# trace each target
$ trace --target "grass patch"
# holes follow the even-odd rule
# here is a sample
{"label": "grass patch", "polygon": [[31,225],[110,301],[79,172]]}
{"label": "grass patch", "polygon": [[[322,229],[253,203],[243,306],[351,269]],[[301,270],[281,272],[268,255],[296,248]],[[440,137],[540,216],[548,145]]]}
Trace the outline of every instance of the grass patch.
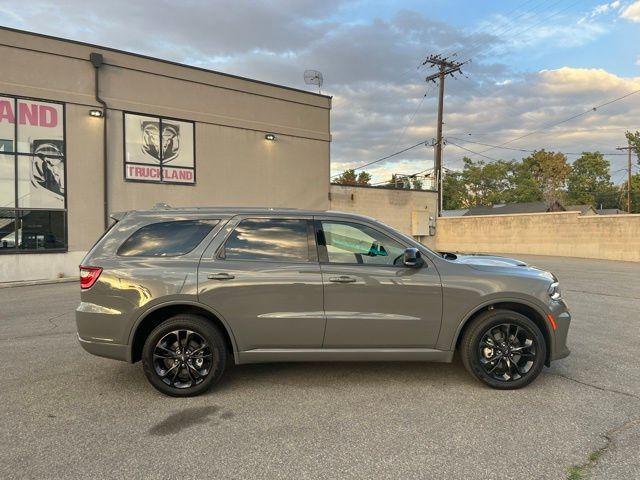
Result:
{"label": "grass patch", "polygon": [[591,467],[595,465],[604,453],[607,447],[603,447],[590,453],[587,458],[588,458],[587,464],[579,465],[575,465],[567,468],[567,480],[582,480],[586,479],[589,471]]}
{"label": "grass patch", "polygon": [[567,469],[567,480],[584,480],[587,469],[587,466],[573,466],[568,468]]}
{"label": "grass patch", "polygon": [[596,450],[589,455],[589,461],[592,463],[596,463],[600,458],[604,452],[602,451],[604,450]]}

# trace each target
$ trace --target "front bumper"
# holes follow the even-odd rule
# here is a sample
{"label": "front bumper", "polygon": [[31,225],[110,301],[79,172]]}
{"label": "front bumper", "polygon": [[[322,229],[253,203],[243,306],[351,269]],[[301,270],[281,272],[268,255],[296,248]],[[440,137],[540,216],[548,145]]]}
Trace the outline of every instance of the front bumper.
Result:
{"label": "front bumper", "polygon": [[552,330],[554,337],[553,345],[550,353],[549,360],[552,361],[558,360],[566,357],[570,354],[570,350],[567,345],[567,339],[570,323],[572,318],[566,304],[562,299],[558,301],[554,301],[549,306],[555,321],[556,325],[555,331]]}

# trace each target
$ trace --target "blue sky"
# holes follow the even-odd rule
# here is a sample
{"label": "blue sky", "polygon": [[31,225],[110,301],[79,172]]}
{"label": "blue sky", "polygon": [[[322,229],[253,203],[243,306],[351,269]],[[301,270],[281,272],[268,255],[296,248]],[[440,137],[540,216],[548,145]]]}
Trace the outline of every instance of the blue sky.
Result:
{"label": "blue sky", "polygon": [[[0,20],[3,25],[109,46],[305,89],[301,74],[308,68],[322,70],[326,81],[322,92],[333,96],[332,125],[332,171],[336,173],[382,157],[435,135],[435,86],[426,86],[423,78],[432,71],[416,68],[422,58],[431,53],[456,53],[458,59],[473,60],[464,70],[467,76],[447,81],[445,135],[450,141],[445,150],[444,165],[450,169],[460,168],[463,155],[484,158],[470,152],[488,148],[473,142],[498,145],[533,131],[541,131],[509,144],[510,148],[560,150],[568,153],[595,150],[610,153],[625,142],[624,130],[640,130],[640,93],[559,126],[544,127],[599,104],[640,89],[640,0],[589,1],[561,0],[392,1],[368,0],[277,0],[154,1],[32,0],[17,7],[15,0],[0,0]],[[375,181],[387,180],[392,173],[412,173],[432,167],[433,149],[420,147],[368,168]],[[623,180],[625,160],[621,155],[608,155],[614,180]],[[518,159],[527,153],[495,148],[484,154],[493,158]]]}

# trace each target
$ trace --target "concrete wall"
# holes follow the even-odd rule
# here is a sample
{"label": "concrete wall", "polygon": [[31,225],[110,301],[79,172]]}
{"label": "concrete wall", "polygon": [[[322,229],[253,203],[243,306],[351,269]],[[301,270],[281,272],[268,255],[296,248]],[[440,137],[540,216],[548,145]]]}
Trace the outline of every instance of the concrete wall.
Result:
{"label": "concrete wall", "polygon": [[[293,207],[325,210],[329,208],[330,120],[331,98],[313,93],[172,63],[104,48],[0,28],[0,94],[65,102],[66,113],[68,254],[29,254],[34,259],[26,260],[15,254],[0,255],[0,282],[38,278],[52,266],[56,272],[77,274],[77,260],[103,232],[102,118],[89,117],[89,109],[101,107],[94,99],[94,69],[88,58],[91,52],[103,53],[104,63],[100,70],[100,94],[107,103],[109,211],[149,208],[160,201],[175,206],[216,205]],[[123,115],[124,111],[195,121],[196,185],[174,185],[128,182],[124,180]],[[276,133],[275,143],[264,140],[265,133]]]}
{"label": "concrete wall", "polygon": [[589,258],[634,261],[640,261],[640,215],[614,215],[604,216],[598,215],[582,216],[577,212],[551,212],[553,213],[455,217],[443,217],[438,219],[436,245],[437,250],[455,252],[512,253],[566,256]]}
{"label": "concrete wall", "polygon": [[[330,204],[331,210],[356,213],[372,217],[406,234],[414,236],[427,245],[432,244],[432,237],[425,236],[424,223],[428,223],[428,218],[436,216],[437,193],[433,191],[411,190],[331,185]],[[416,222],[420,218],[423,222]]]}

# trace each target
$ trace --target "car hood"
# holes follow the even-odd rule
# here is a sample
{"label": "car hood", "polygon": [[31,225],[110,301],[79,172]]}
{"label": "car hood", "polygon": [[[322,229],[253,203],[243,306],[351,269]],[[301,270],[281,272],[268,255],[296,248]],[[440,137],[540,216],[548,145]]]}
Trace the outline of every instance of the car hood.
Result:
{"label": "car hood", "polygon": [[492,255],[472,254],[459,254],[443,253],[444,258],[454,263],[458,264],[467,265],[476,270],[490,272],[494,272],[498,271],[505,274],[512,274],[522,276],[544,278],[545,280],[556,281],[556,277],[551,273],[530,265],[523,261],[506,257]]}
{"label": "car hood", "polygon": [[527,263],[520,260],[505,257],[489,255],[472,255],[456,254],[455,262],[470,265],[486,266],[509,267],[528,267]]}

